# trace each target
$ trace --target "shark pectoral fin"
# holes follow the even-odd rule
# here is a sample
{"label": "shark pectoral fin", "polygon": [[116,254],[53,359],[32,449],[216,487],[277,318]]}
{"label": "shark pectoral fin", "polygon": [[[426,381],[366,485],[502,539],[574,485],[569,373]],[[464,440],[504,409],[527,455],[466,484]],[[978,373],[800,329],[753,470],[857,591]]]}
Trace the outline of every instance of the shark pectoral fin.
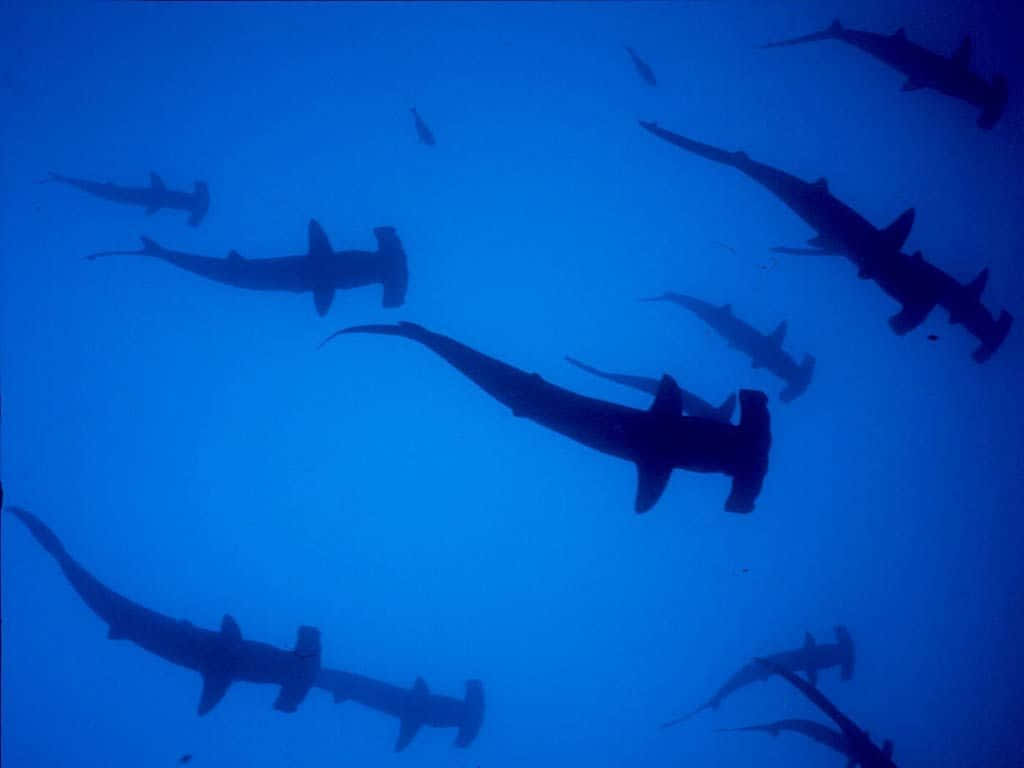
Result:
{"label": "shark pectoral fin", "polygon": [[329,310],[333,300],[335,292],[334,287],[318,287],[313,290],[314,305],[319,316],[325,316]]}
{"label": "shark pectoral fin", "polygon": [[926,87],[927,84],[909,77],[901,86],[901,91],[906,92],[915,91]]}
{"label": "shark pectoral fin", "polygon": [[230,676],[211,673],[203,673],[203,686],[200,701],[198,707],[198,715],[202,716],[208,713],[224,696],[231,683]]}
{"label": "shark pectoral fin", "polygon": [[400,730],[398,738],[395,745],[395,752],[403,751],[415,737],[421,725],[420,721],[411,717],[403,717],[400,722]]}
{"label": "shark pectoral fin", "polygon": [[904,335],[919,326],[927,317],[931,310],[931,307],[908,303],[903,305],[902,309],[896,314],[890,317],[888,322],[892,331],[897,335]]}
{"label": "shark pectoral fin", "polygon": [[151,188],[160,192],[166,191],[166,187],[163,181],[159,175],[154,172],[150,172],[150,176]]}
{"label": "shark pectoral fin", "polygon": [[294,712],[302,702],[313,684],[320,669],[321,653],[320,631],[314,627],[304,626],[299,629],[297,641],[293,652],[298,659],[292,677],[283,683],[273,706],[277,711]]}
{"label": "shark pectoral fin", "polygon": [[405,709],[400,719],[400,731],[395,747],[395,752],[402,751],[413,740],[422,724],[420,713],[425,705],[425,700],[429,695],[429,690],[424,680],[418,677],[406,699]]}
{"label": "shark pectoral fin", "polygon": [[667,486],[673,468],[651,465],[644,465],[637,463],[638,480],[635,504],[635,510],[638,515],[650,510],[657,502]]}

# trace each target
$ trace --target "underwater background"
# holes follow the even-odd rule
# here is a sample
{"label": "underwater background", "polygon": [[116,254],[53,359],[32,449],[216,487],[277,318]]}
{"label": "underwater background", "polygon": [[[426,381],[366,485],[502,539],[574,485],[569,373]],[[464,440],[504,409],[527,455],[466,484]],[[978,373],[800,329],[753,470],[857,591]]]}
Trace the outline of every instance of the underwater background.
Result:
{"label": "underwater background", "polygon": [[[2,761],[5,766],[163,766],[191,754],[193,766],[443,766],[596,765],[840,766],[844,758],[799,737],[718,733],[713,729],[818,714],[781,679],[758,683],[671,731],[657,724],[696,707],[750,657],[801,645],[805,631],[831,643],[835,624],[849,626],[858,654],[852,681],[825,670],[817,685],[877,739],[892,738],[899,765],[1024,766],[1021,552],[1024,548],[1024,346],[1018,323],[989,363],[971,361],[975,341],[937,309],[916,332],[897,338],[885,323],[897,306],[840,257],[772,255],[770,246],[803,244],[812,232],[780,202],[741,174],[664,145],[636,125],[641,118],[815,180],[882,227],[911,205],[918,214],[907,245],[963,281],[990,267],[983,303],[1024,318],[1024,46],[1024,12],[1014,0],[731,0],[669,3],[277,4],[24,3],[2,2],[2,470],[6,496],[50,524],[73,557],[113,589],[155,610],[214,630],[230,612],[246,637],[289,649],[302,623],[323,631],[323,663],[407,686],[421,675],[436,693],[462,697],[464,680],[483,679],[487,699],[483,730],[468,750],[451,749],[453,730],[424,728],[406,751],[393,753],[397,721],[314,690],[294,715],[273,711],[274,687],[236,684],[212,713],[197,718],[198,675],[113,640],[22,526],[3,515]],[[511,414],[429,351],[401,340],[352,336],[317,345],[344,325],[412,320],[575,391],[645,409],[651,397],[589,376],[565,363],[567,353],[604,368],[656,377],[665,371],[715,404],[743,386],[769,393],[773,432],[770,472],[752,515],[723,513],[727,477],[676,472],[654,510],[634,515],[635,469]],[[382,310],[376,287],[340,292],[326,318],[316,316],[309,295],[237,291],[142,257],[82,258],[95,250],[137,248],[140,233],[178,251],[257,258],[304,253],[308,219],[320,221],[336,249],[373,249],[373,227],[395,226],[410,260],[406,305]],[[978,130],[974,108],[929,90],[900,93],[901,75],[835,41],[767,52],[756,45],[825,28],[832,21],[885,33],[904,26],[913,41],[948,54],[970,33],[978,72],[1008,76],[1011,98],[993,131]],[[764,331],[787,319],[786,349],[818,358],[812,386],[791,404],[778,402],[780,384],[679,308],[636,301],[669,289],[725,305]],[[179,212],[146,213],[38,182],[51,172],[145,186],[151,170],[179,190],[206,179],[211,210],[197,229]],[[639,78],[622,46],[632,45],[658,75],[654,89]],[[409,110],[415,105],[436,136],[436,147],[418,143]]]}

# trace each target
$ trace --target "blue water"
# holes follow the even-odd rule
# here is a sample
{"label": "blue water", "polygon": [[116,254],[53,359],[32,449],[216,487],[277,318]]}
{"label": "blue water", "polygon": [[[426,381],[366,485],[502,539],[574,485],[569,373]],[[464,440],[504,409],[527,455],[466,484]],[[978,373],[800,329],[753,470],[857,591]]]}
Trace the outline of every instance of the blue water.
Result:
{"label": "blue water", "polygon": [[[797,736],[717,734],[713,729],[819,714],[781,679],[753,686],[672,731],[656,724],[698,705],[751,656],[800,646],[805,630],[827,643],[837,623],[849,626],[858,652],[853,681],[823,671],[818,685],[876,739],[892,738],[900,766],[1024,765],[1022,630],[1024,351],[1019,325],[988,364],[969,359],[976,342],[938,310],[915,333],[896,338],[885,321],[898,307],[839,257],[772,256],[769,246],[802,244],[813,233],[781,203],[741,174],[677,150],[640,130],[638,117],[814,179],[882,227],[911,205],[918,215],[907,245],[963,281],[990,266],[984,304],[1023,317],[1024,17],[1014,0],[358,5],[27,4],[6,0],[2,8],[3,479],[8,501],[31,509],[52,527],[74,557],[113,589],[155,610],[213,629],[231,612],[247,638],[290,648],[302,623],[322,629],[324,664],[460,698],[466,678],[483,679],[488,705],[480,737],[465,751],[450,748],[454,731],[426,728],[396,756],[396,720],[313,690],[295,715],[273,711],[273,687],[237,684],[209,716],[195,716],[200,679],[107,634],[23,527],[3,516],[3,765],[8,766],[170,766],[189,753],[195,766],[841,766],[843,758]],[[562,355],[650,377],[666,372],[716,404],[742,386],[769,392],[774,436],[769,474],[753,515],[724,514],[727,477],[675,472],[659,505],[641,518],[632,513],[636,469],[514,416],[430,352],[402,339],[348,336],[316,349],[323,337],[348,324],[413,320],[573,390],[645,409],[651,398],[571,369]],[[318,218],[336,248],[374,248],[372,227],[394,225],[410,258],[407,304],[384,311],[376,287],[340,292],[326,319],[316,317],[310,296],[239,291],[137,256],[84,261],[90,251],[135,248],[142,233],[175,250],[259,258],[304,252],[309,218]],[[972,33],[976,70],[1008,75],[1011,101],[994,131],[979,131],[974,108],[930,91],[900,93],[901,75],[838,42],[761,52],[756,44],[821,29],[833,20],[885,33],[904,26],[912,40],[946,53]],[[810,390],[788,406],[775,397],[782,386],[677,307],[634,301],[668,289],[726,304],[765,332],[788,319],[787,350],[818,359]],[[37,181],[50,171],[143,186],[151,169],[181,190],[204,178],[212,189],[209,215],[195,230],[176,212],[145,213]],[[659,77],[653,89],[638,78],[621,44],[632,44]],[[418,143],[409,110],[415,104],[438,139],[434,148]]]}

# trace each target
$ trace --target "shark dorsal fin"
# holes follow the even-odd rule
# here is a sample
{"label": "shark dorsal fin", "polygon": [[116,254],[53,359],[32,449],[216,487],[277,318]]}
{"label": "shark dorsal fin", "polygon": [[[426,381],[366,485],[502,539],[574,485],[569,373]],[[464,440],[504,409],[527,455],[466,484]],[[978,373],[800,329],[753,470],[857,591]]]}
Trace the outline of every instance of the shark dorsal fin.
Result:
{"label": "shark dorsal fin", "polygon": [[429,694],[429,690],[423,678],[417,677],[414,683],[406,705],[406,710],[400,717],[400,732],[395,747],[396,752],[404,749],[414,738],[422,724],[422,718],[418,715],[425,703],[414,700],[426,698]]}
{"label": "shark dorsal fin", "polygon": [[150,172],[150,179],[151,187],[155,190],[163,191],[166,190],[166,186],[160,176],[154,172]]}
{"label": "shark dorsal fin", "polygon": [[813,186],[818,189],[823,191],[828,192],[829,188],[828,182],[825,177],[819,177],[814,183],[813,181]]}
{"label": "shark dorsal fin", "polygon": [[228,259],[231,261],[242,261],[245,259],[241,255],[237,250],[231,250],[228,255]]}
{"label": "shark dorsal fin", "polygon": [[731,314],[732,310],[732,306],[731,303],[723,304],[720,308],[723,312],[727,314]]}
{"label": "shark dorsal fin", "polygon": [[839,19],[834,19],[828,28],[828,32],[836,33],[841,32],[843,28],[841,23]]}
{"label": "shark dorsal fin", "polygon": [[967,35],[953,54],[951,60],[957,67],[965,70],[969,69],[972,55],[972,39]]}
{"label": "shark dorsal fin", "polygon": [[635,510],[636,514],[642,514],[650,510],[657,502],[667,486],[671,473],[671,466],[649,465],[637,463],[638,481],[635,502]]}
{"label": "shark dorsal fin", "polygon": [[224,696],[231,683],[231,677],[225,674],[203,673],[203,686],[200,701],[198,707],[198,715],[202,716],[209,712]]}
{"label": "shark dorsal fin", "polygon": [[805,632],[804,645],[804,649],[812,648],[816,647],[816,642],[812,634],[808,632]]}
{"label": "shark dorsal fin", "polygon": [[900,40],[906,40],[906,32],[904,27],[899,27],[890,37]]}
{"label": "shark dorsal fin", "polygon": [[884,229],[881,232],[885,248],[894,251],[899,251],[904,245],[913,225],[915,217],[915,208],[909,208],[903,212],[900,216]]}
{"label": "shark dorsal fin", "polygon": [[429,695],[429,689],[425,681],[422,677],[417,677],[413,685],[412,692],[418,696],[425,697]]}
{"label": "shark dorsal fin", "polygon": [[327,236],[321,226],[315,219],[311,219],[308,226],[308,255],[310,259],[317,260],[322,260],[330,257],[333,252]]}
{"label": "shark dorsal fin", "polygon": [[235,619],[227,613],[222,617],[221,628],[221,634],[224,638],[234,642],[240,642],[242,639],[240,628]]}
{"label": "shark dorsal fin", "polygon": [[969,283],[964,287],[973,302],[978,302],[987,283],[989,272],[988,268],[985,268]]}
{"label": "shark dorsal fin", "polygon": [[788,324],[786,320],[782,320],[770,335],[771,342],[777,346],[781,347],[784,341],[788,328]]}
{"label": "shark dorsal fin", "polygon": [[678,416],[682,413],[683,405],[682,391],[673,378],[665,373],[660,381],[654,401],[649,410],[659,416],[671,417]]}

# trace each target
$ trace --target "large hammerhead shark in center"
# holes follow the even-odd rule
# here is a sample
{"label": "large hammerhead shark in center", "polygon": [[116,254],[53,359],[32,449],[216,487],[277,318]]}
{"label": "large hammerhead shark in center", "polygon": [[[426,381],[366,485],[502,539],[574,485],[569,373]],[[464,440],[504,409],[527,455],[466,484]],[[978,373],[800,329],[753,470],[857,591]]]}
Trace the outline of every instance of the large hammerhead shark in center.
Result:
{"label": "large hammerhead shark in center", "polygon": [[399,239],[393,227],[377,227],[373,231],[378,243],[378,251],[353,250],[334,252],[321,226],[316,220],[310,220],[308,227],[308,250],[306,254],[262,259],[245,259],[234,250],[224,259],[168,250],[146,237],[142,237],[143,248],[132,251],[103,251],[89,255],[88,260],[113,255],[142,255],[157,258],[185,270],[214,281],[245,289],[312,293],[317,313],[322,317],[328,312],[336,291],[380,283],[382,287],[382,306],[389,308],[398,307],[404,302],[408,281],[407,257]]}
{"label": "large hammerhead shark in center", "polygon": [[785,403],[790,402],[805,391],[811,380],[816,359],[807,353],[799,365],[782,348],[788,325],[784,320],[769,334],[764,334],[734,315],[731,305],[716,306],[691,296],[667,291],[660,296],[642,299],[646,301],[666,301],[683,307],[693,313],[717,333],[728,341],[729,345],[749,355],[753,368],[765,368],[788,384],[778,396]]}
{"label": "large hammerhead shark in center", "polygon": [[156,173],[150,172],[150,187],[131,187],[99,182],[52,173],[47,181],[63,183],[104,199],[123,204],[136,205],[146,208],[146,214],[152,214],[163,208],[182,210],[191,213],[187,223],[196,227],[206,215],[209,205],[209,192],[207,182],[195,181],[193,193],[182,192],[168,189],[161,178]]}
{"label": "large hammerhead shark in center", "polygon": [[[804,672],[812,685],[816,684],[819,670],[839,666],[841,679],[848,680],[852,677],[855,659],[852,639],[848,629],[841,625],[835,627],[837,642],[817,644],[810,633],[806,633],[804,644],[801,648],[777,653],[767,657],[773,662],[795,672]],[[734,692],[752,683],[769,679],[774,673],[757,662],[751,662],[743,667],[732,676],[701,706],[685,715],[663,723],[661,727],[666,728],[686,721],[706,709],[717,709],[723,700]]]}
{"label": "large hammerhead shark in center", "polygon": [[845,28],[836,20],[823,31],[760,46],[766,48],[791,46],[822,40],[836,40],[856,47],[906,76],[902,91],[912,91],[924,88],[933,89],[981,108],[977,123],[983,130],[991,129],[1002,115],[1008,98],[1008,85],[1004,75],[995,75],[990,84],[970,69],[972,46],[971,40],[968,36],[949,58],[909,41],[903,28],[888,36],[867,31]]}
{"label": "large hammerhead shark in center", "polygon": [[866,732],[861,729],[813,685],[801,679],[788,668],[774,660],[757,658],[755,662],[772,674],[776,674],[784,678],[800,691],[824,713],[838,725],[846,739],[850,765],[858,765],[864,768],[897,768],[892,760],[893,743],[887,739],[880,748],[874,744]]}
{"label": "large hammerhead shark in center", "polygon": [[530,374],[481,353],[446,336],[432,332],[416,324],[404,322],[394,325],[364,325],[342,329],[326,339],[323,344],[342,334],[365,333],[400,336],[426,346],[519,416],[529,419],[596,450],[635,463],[638,474],[638,487],[635,499],[635,512],[642,513],[651,509],[663,493],[674,468],[727,474],[733,479],[725,510],[743,513],[752,511],[767,469],[771,439],[767,397],[760,391],[740,390],[741,416],[739,426],[683,415],[679,386],[667,375],[662,378],[652,407],[645,411],[586,397],[550,384],[536,374]]}
{"label": "large hammerhead shark in center", "polygon": [[322,668],[320,631],[314,627],[300,626],[294,650],[285,650],[260,642],[243,639],[238,624],[230,615],[224,615],[219,631],[206,630],[151,610],[111,590],[71,558],[53,531],[34,515],[20,507],[7,507],[27,528],[40,545],[55,559],[70,584],[90,609],[109,627],[109,639],[124,639],[173,664],[199,672],[203,682],[197,713],[201,716],[212,710],[235,681],[279,685],[279,694],[273,706],[281,712],[295,712],[312,687],[331,691],[336,701],[351,700],[400,719],[400,732],[395,747],[397,752],[409,744],[422,725],[458,728],[455,745],[463,747],[472,742],[481,727],[484,708],[483,687],[479,680],[467,681],[465,700],[431,694],[420,677],[409,690],[349,672]]}

